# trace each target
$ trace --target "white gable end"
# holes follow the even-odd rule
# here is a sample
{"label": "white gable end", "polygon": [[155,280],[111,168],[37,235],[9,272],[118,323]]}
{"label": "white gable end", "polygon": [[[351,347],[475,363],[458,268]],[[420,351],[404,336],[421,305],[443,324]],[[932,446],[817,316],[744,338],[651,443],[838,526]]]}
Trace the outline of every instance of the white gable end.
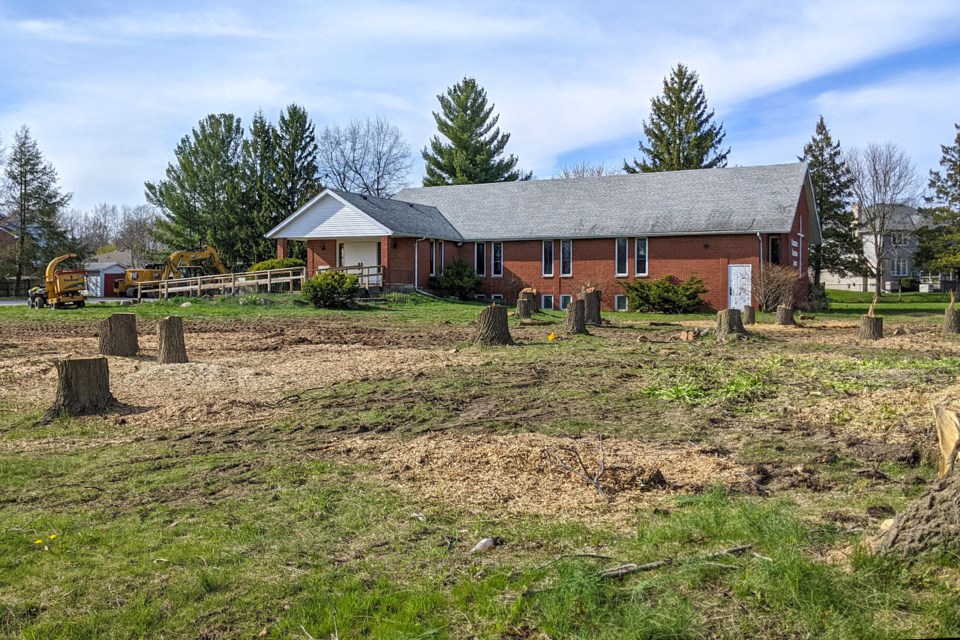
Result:
{"label": "white gable end", "polygon": [[328,193],[312,203],[299,212],[286,224],[267,235],[272,238],[300,239],[350,237],[379,237],[392,234],[391,230],[383,226],[368,216],[345,204],[340,200]]}

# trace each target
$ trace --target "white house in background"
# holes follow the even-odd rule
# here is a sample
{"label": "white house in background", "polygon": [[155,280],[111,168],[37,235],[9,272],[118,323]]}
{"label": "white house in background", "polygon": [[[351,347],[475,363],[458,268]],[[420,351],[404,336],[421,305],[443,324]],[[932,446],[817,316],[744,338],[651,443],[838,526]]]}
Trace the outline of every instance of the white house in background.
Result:
{"label": "white house in background", "polygon": [[[885,291],[897,291],[903,278],[911,278],[918,282],[928,280],[930,274],[922,274],[915,264],[915,257],[918,247],[917,231],[929,224],[927,220],[915,207],[895,204],[888,226],[888,232],[880,242],[879,252],[881,256],[882,286]],[[827,272],[822,275],[825,288],[834,290],[875,291],[875,279],[871,276],[851,276],[843,277]],[[864,254],[869,265],[875,265],[878,248],[873,236],[868,230],[862,230],[858,233],[864,245]],[[858,215],[857,206],[853,206],[855,221]],[[937,282],[939,286],[939,274],[935,274]]]}

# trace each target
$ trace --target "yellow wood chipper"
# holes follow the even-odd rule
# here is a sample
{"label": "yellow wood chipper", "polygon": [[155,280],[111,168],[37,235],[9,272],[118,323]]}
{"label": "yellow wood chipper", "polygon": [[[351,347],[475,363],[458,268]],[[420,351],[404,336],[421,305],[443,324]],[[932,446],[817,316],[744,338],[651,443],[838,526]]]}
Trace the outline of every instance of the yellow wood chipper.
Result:
{"label": "yellow wood chipper", "polygon": [[77,258],[77,254],[71,253],[54,258],[46,268],[44,286],[30,289],[28,303],[30,307],[41,308],[50,305],[58,309],[69,307],[84,308],[87,294],[86,269],[57,269],[58,265],[71,258]]}

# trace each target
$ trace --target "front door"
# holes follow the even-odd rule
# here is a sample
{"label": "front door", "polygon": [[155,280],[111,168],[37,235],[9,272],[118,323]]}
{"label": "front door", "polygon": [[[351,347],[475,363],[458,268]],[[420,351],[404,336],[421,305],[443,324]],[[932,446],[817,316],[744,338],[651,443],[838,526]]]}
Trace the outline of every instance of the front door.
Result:
{"label": "front door", "polygon": [[728,266],[728,309],[734,309],[741,310],[746,306],[752,306],[752,268],[750,264],[742,265],[732,264]]}
{"label": "front door", "polygon": [[[341,244],[341,267],[354,267],[358,266],[369,267],[374,267],[380,263],[379,242],[345,242]],[[378,286],[380,282],[374,271],[364,271],[361,286]]]}

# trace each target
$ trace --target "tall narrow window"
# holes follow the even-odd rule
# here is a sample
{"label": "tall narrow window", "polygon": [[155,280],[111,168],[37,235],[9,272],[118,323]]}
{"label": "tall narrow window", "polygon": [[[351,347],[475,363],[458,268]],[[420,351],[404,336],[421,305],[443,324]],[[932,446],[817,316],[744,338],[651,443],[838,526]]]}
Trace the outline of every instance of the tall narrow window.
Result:
{"label": "tall narrow window", "polygon": [[648,238],[635,238],[635,261],[636,265],[635,270],[635,275],[640,276],[646,276],[648,273]]}
{"label": "tall narrow window", "polygon": [[444,242],[442,241],[438,241],[439,247],[439,261],[438,266],[439,274],[443,275],[444,267]]}
{"label": "tall narrow window", "polygon": [[573,240],[562,240],[560,243],[561,247],[560,274],[562,276],[572,276],[572,252]]}
{"label": "tall narrow window", "polygon": [[781,259],[780,254],[780,236],[770,236],[769,241],[769,262],[772,264],[780,264]]}
{"label": "tall narrow window", "polygon": [[485,269],[486,263],[485,250],[486,244],[483,242],[477,242],[475,245],[475,270],[479,276],[485,276]]}
{"label": "tall narrow window", "polygon": [[344,251],[344,243],[338,243],[337,263],[336,267],[344,267]]}
{"label": "tall narrow window", "polygon": [[429,274],[432,276],[436,275],[436,243],[432,239],[429,243]]}
{"label": "tall narrow window", "polygon": [[501,277],[503,274],[503,242],[492,242],[492,262],[491,269],[493,277]]}
{"label": "tall narrow window", "polygon": [[628,242],[627,238],[618,238],[616,240],[615,261],[616,271],[615,276],[628,276]]}
{"label": "tall narrow window", "polygon": [[545,277],[552,277],[554,274],[554,240],[545,240],[542,244],[542,275]]}

